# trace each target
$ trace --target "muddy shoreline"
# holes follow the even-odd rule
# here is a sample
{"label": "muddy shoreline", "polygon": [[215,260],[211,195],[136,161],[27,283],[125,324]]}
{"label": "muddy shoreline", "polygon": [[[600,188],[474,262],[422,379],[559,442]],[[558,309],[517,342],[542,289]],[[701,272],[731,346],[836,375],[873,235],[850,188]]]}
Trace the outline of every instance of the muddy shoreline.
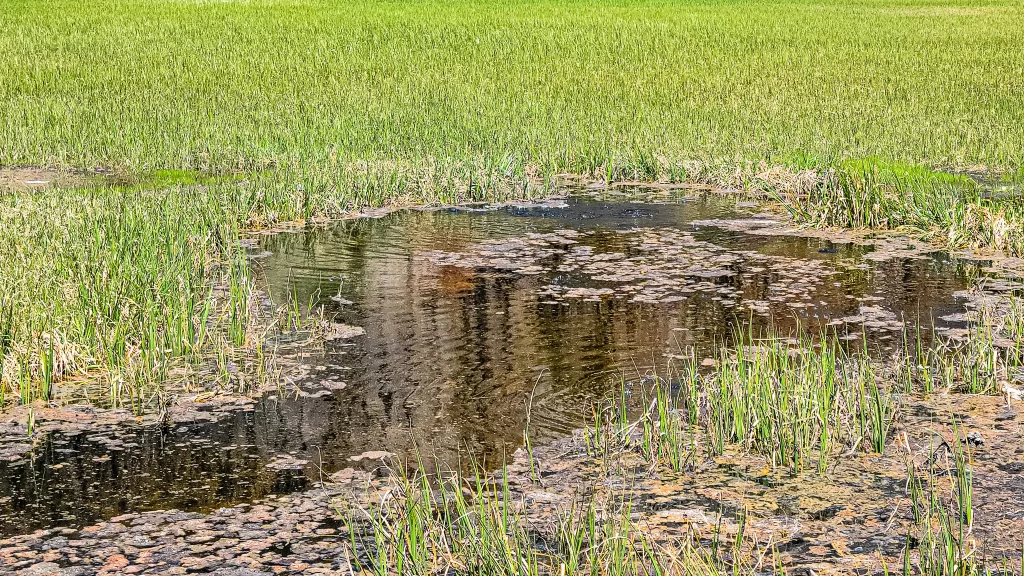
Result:
{"label": "muddy shoreline", "polygon": [[[736,537],[742,515],[744,535],[754,552],[772,542],[788,573],[846,574],[880,572],[883,564],[898,566],[911,522],[906,495],[906,461],[924,462],[942,441],[954,442],[952,424],[954,415],[967,432],[979,433],[985,442],[973,448],[976,487],[975,530],[971,537],[988,557],[1020,562],[1018,535],[1024,532],[1024,492],[1019,402],[1008,408],[1000,397],[939,396],[910,404],[896,434],[903,439],[884,456],[846,455],[834,462],[823,477],[811,471],[795,476],[785,469],[771,470],[761,458],[733,451],[717,458],[699,457],[683,473],[674,473],[628,451],[601,458],[588,455],[582,433],[534,449],[532,462],[523,449],[497,476],[505,475],[512,490],[509,497],[524,508],[531,524],[542,535],[555,518],[585,495],[609,506],[625,497],[631,499],[634,518],[657,541],[669,545],[682,538]],[[349,574],[353,567],[342,510],[380,498],[395,488],[381,454],[372,456],[325,479],[314,489],[200,513],[172,510],[124,514],[88,527],[48,529],[0,541],[0,568],[8,573],[31,575],[140,574]]]}

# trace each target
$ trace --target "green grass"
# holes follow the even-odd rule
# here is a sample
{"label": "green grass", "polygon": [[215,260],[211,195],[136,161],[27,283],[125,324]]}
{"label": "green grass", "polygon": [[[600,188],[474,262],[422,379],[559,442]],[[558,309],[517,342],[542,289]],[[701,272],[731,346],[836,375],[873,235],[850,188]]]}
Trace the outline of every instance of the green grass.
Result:
{"label": "green grass", "polygon": [[[248,314],[254,301],[238,287],[249,286],[248,270],[238,244],[238,222],[208,194],[181,189],[156,194],[114,189],[60,194],[11,194],[0,198],[0,291],[6,318],[0,324],[4,337],[0,398],[12,393],[25,405],[36,399],[50,400],[54,382],[101,373],[107,376],[108,395],[113,404],[146,403],[141,383],[167,381],[168,357],[197,358],[213,345],[221,325],[236,336],[230,344],[242,348],[251,326]],[[220,319],[222,309],[237,312]]]}
{"label": "green grass", "polygon": [[656,540],[634,516],[630,501],[580,496],[579,501],[555,511],[554,517],[541,518],[520,495],[513,493],[507,476],[453,472],[436,479],[416,470],[408,477],[399,467],[390,482],[388,494],[363,506],[349,500],[336,502],[336,508],[350,535],[344,558],[360,573],[381,576],[391,575],[478,574],[514,576],[557,575],[561,576],[592,575],[644,576],[698,574],[711,576],[726,573],[721,567],[726,563],[695,546],[689,537]]}
{"label": "green grass", "polygon": [[832,334],[815,341],[805,336],[797,347],[774,334],[757,339],[739,333],[736,347],[722,348],[716,365],[710,369],[700,366],[693,357],[673,367],[669,379],[658,379],[653,391],[641,390],[641,402],[647,408],[636,422],[628,421],[629,407],[625,395],[613,403],[594,410],[594,421],[586,436],[589,452],[595,456],[606,456],[625,446],[635,446],[649,461],[660,463],[677,472],[693,465],[701,456],[716,456],[736,447],[764,456],[772,467],[786,467],[798,474],[813,465],[823,474],[840,452],[866,451],[884,454],[904,386],[879,374],[884,368],[861,350],[846,351]]}
{"label": "green grass", "polygon": [[990,248],[1004,251],[1017,256],[1024,255],[1024,196],[1020,191],[1020,182],[1015,175],[1007,175],[1009,192],[994,196],[982,185],[967,176],[929,170],[921,167],[861,160],[846,162],[837,169],[823,172],[804,196],[783,197],[772,189],[772,182],[762,184],[768,192],[778,197],[798,221],[817,226],[836,226],[852,228],[878,228],[900,230],[956,249],[971,248]]}
{"label": "green grass", "polygon": [[[669,529],[652,529],[646,520],[653,512],[650,506],[633,506],[648,496],[636,468],[615,468],[621,491],[599,491],[600,481],[581,486],[562,503],[527,497],[524,481],[548,495],[551,488],[533,476],[531,461],[529,482],[502,471],[493,474],[452,470],[430,476],[419,461],[406,464],[393,462],[386,479],[365,494],[357,493],[335,500],[334,506],[345,525],[349,541],[340,554],[362,575],[415,574],[594,575],[787,574],[772,543],[759,542],[745,533],[746,513],[738,513],[734,533],[722,535],[719,523],[709,534],[692,525]],[[922,466],[907,454],[906,509],[900,517],[906,519],[907,543],[902,553],[903,568],[892,574],[940,576],[975,576],[1016,573],[1010,560],[987,558],[971,536],[974,521],[972,459],[955,424],[953,443],[929,454]],[[640,468],[657,476],[659,466],[677,471],[676,452],[663,450],[673,443],[685,444],[679,434],[684,410],[669,406],[674,400],[660,391],[643,414],[633,421],[624,411],[624,397],[594,409],[597,424],[585,433],[589,456],[604,470],[613,470],[618,459],[638,451],[652,466]],[[827,352],[811,365],[833,362],[838,356]],[[691,468],[693,485],[700,486],[699,465]],[[710,378],[721,378],[726,369],[716,368]],[[885,574],[890,573],[884,556],[878,556]]]}
{"label": "green grass", "polygon": [[[441,183],[410,197],[401,185],[379,186],[372,172],[351,172],[338,187],[327,190],[308,179],[304,188],[289,186],[275,174],[257,175],[248,180],[204,178],[202,186],[188,174],[157,174],[156,178],[186,178],[188,184],[153,190],[149,180],[139,185],[37,193],[28,191],[0,193],[0,405],[53,400],[57,386],[72,394],[62,400],[93,401],[142,411],[160,409],[169,389],[247,392],[268,383],[271,356],[261,347],[266,332],[303,327],[295,305],[290,316],[259,307],[259,287],[254,284],[240,241],[242,231],[305,218],[338,216],[355,206],[402,202],[456,202],[474,198],[474,191],[451,183],[442,172],[435,173]],[[244,369],[233,375],[225,367],[231,362]],[[489,197],[502,199],[501,190],[494,188]]]}
{"label": "green grass", "polygon": [[[635,450],[648,461],[679,473],[690,468],[703,457],[714,457],[736,448],[764,457],[773,468],[784,467],[798,474],[813,467],[822,475],[844,455],[861,452],[885,455],[905,395],[926,398],[932,394],[1003,394],[1003,385],[1022,364],[1021,302],[1012,296],[995,311],[984,307],[965,341],[938,340],[929,346],[922,345],[920,333],[905,337],[905,350],[882,357],[869,353],[867,341],[844,343],[833,334],[787,336],[769,332],[758,338],[738,331],[732,346],[720,348],[714,367],[701,366],[692,354],[673,362],[665,377],[653,377],[653,387],[624,385],[618,398],[594,405],[584,439],[590,456],[605,459],[624,449]],[[954,451],[961,474],[964,468],[963,452]],[[969,494],[969,486],[958,493]]]}
{"label": "green grass", "polygon": [[[908,473],[907,489],[914,521],[914,535],[917,539],[917,556],[920,573],[927,575],[973,576],[993,572],[985,569],[982,559],[979,563],[977,544],[971,537],[974,522],[973,499],[973,472],[969,445],[965,447],[965,438],[961,435],[959,426],[954,421],[954,436],[952,444],[942,443],[938,452],[931,452],[921,469],[912,459],[907,463]],[[910,534],[904,552],[905,566],[911,563]],[[1002,572],[1008,574],[1014,573],[1004,558]]]}
{"label": "green grass", "polygon": [[965,2],[912,1],[685,1],[381,2],[296,0],[216,2],[193,1],[3,0],[0,4],[0,119],[0,165],[115,166],[139,172],[155,169],[256,170],[287,164],[315,171],[339,161],[421,164],[474,161],[491,168],[534,166],[547,173],[562,171],[648,176],[693,161],[734,166],[749,162],[818,168],[866,157],[932,166],[1020,168],[1024,141],[1024,9],[1017,1]]}

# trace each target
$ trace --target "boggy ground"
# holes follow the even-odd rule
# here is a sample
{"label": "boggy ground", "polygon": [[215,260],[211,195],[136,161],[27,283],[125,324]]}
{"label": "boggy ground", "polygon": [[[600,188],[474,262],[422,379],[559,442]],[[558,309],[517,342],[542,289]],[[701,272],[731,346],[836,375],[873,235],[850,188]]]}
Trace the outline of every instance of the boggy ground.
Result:
{"label": "boggy ground", "polygon": [[[644,228],[621,234],[620,251],[595,251],[588,243],[593,233],[568,230],[486,242],[455,252],[429,251],[415,256],[436,265],[498,270],[523,275],[572,271],[599,283],[604,287],[567,287],[553,283],[540,293],[546,304],[558,304],[575,299],[595,300],[613,298],[650,303],[677,301],[695,292],[737,308],[737,313],[780,317],[795,308],[815,308],[816,290],[835,273],[816,261],[761,254],[755,251],[730,250],[709,242],[696,240],[692,232],[671,228]],[[0,458],[18,457],[31,447],[24,434],[105,428],[122,422],[147,423],[189,421],[217,412],[251,404],[250,398],[276,388],[281,382],[302,379],[303,364],[286,360],[315,341],[350,338],[360,334],[360,328],[314,319],[301,336],[281,348],[268,373],[274,376],[250,380],[243,395],[231,391],[238,387],[238,374],[225,374],[213,361],[191,371],[199,375],[177,379],[173,370],[166,384],[166,403],[142,413],[129,408],[109,409],[101,405],[80,406],[81,389],[99,389],[85,398],[103,398],[105,381],[83,384],[80,379],[54,384],[49,401],[7,407],[0,422]],[[851,244],[871,247],[863,259],[877,261],[899,258],[923,258],[941,249],[941,245],[894,232],[803,227],[780,211],[751,213],[749,218],[692,221],[692,227],[720,229],[764,236],[797,236],[827,239],[835,246]],[[984,299],[999,300],[1023,286],[1017,279],[1024,277],[1024,260],[992,250],[950,251],[955,258],[983,263],[989,275],[982,289],[959,294],[971,307]],[[744,298],[734,290],[708,281],[719,276],[736,274],[737,267],[744,274],[768,269],[773,276],[771,302]],[[832,324],[850,324],[852,337],[860,338],[858,330],[878,329],[895,333],[905,328],[905,322],[865,300],[858,315],[837,319]],[[282,326],[281,313],[263,291],[255,290],[255,332],[267,333],[271,326]],[[563,205],[557,197],[544,201],[489,204],[472,210],[492,210],[503,206],[538,207]],[[402,208],[392,206],[355,211],[345,218],[377,218]],[[669,191],[649,185],[639,188],[645,202],[665,202]],[[302,229],[298,223],[278,225],[258,234],[274,234]],[[965,336],[963,328],[936,327],[951,337]],[[242,241],[250,252],[258,248],[257,233]],[[593,189],[590,194],[613,198],[614,190]],[[327,220],[307,222],[303,225],[327,225]],[[194,390],[196,381],[204,382],[207,389]],[[739,200],[753,209],[761,204]],[[640,254],[627,259],[625,251]]]}
{"label": "boggy ground", "polygon": [[[931,460],[937,470],[936,490],[948,497],[950,479],[945,476],[955,443],[960,442],[970,455],[974,481],[974,526],[962,539],[978,560],[1008,558],[1009,572],[1020,572],[1020,535],[1024,533],[1024,449],[1019,402],[997,397],[939,393],[907,402],[884,456],[847,452],[833,459],[822,476],[813,471],[795,475],[784,469],[773,469],[761,458],[734,449],[712,459],[697,448],[685,469],[678,474],[630,449],[595,455],[584,432],[528,452],[520,449],[507,467],[490,475],[487,481],[503,487],[493,496],[514,504],[515,513],[541,543],[553,539],[561,518],[590,505],[612,516],[628,501],[630,522],[662,550],[682,550],[690,541],[719,551],[720,561],[738,562],[742,573],[782,569],[789,574],[875,574],[902,566],[905,543],[919,541],[907,490],[909,461],[922,471]],[[367,566],[365,551],[353,553],[349,528],[362,525],[352,520],[379,503],[408,497],[409,480],[390,475],[382,452],[330,476],[317,489],[224,508],[204,514],[171,510],[126,514],[92,526],[44,530],[0,541],[0,572],[25,575],[152,574],[208,573],[225,575],[318,574],[352,574]],[[910,553],[913,573],[920,567],[917,551]]]}
{"label": "boggy ground", "polygon": [[[972,537],[987,555],[1014,555],[1019,548],[1012,535],[1024,532],[1020,477],[1022,454],[1020,420],[1013,407],[1007,409],[999,397],[951,395],[935,396],[920,404],[908,403],[898,433],[883,458],[854,453],[837,459],[823,479],[810,472],[794,478],[781,471],[773,471],[760,459],[735,452],[713,459],[698,457],[685,473],[670,473],[630,452],[615,455],[614,461],[588,456],[579,436],[536,450],[533,471],[523,454],[507,470],[514,497],[529,504],[528,521],[540,531],[581,495],[609,504],[629,494],[636,519],[668,547],[681,536],[736,533],[745,509],[744,533],[752,554],[760,549],[762,559],[776,548],[785,566],[822,572],[879,571],[883,556],[889,565],[896,565],[909,529],[908,510],[903,496],[906,483],[906,457],[913,456],[920,464],[941,445],[940,437],[955,445],[951,415],[956,413],[965,433],[979,432],[984,443],[975,446],[976,517]],[[107,567],[107,573],[168,573],[219,570],[223,573],[348,572],[352,556],[345,551],[344,523],[332,505],[366,500],[363,490],[367,485],[378,494],[392,486],[390,478],[363,471],[337,474],[317,490],[199,514],[168,511],[131,514],[83,529],[53,529],[3,541],[4,570],[28,573],[96,573]],[[25,427],[17,418],[32,418],[44,428],[105,426],[132,416],[129,411],[62,411],[44,408],[32,413],[9,414],[9,435],[23,435]],[[842,238],[883,247],[878,253],[923,254],[933,247],[887,235],[871,237],[866,233],[849,233]],[[813,230],[794,230],[791,224],[764,219],[708,223],[764,233],[822,234]],[[985,254],[998,270],[1012,270],[1020,261]],[[187,398],[186,406],[160,416],[176,419],[195,398]],[[228,398],[222,408],[231,409],[246,402]]]}

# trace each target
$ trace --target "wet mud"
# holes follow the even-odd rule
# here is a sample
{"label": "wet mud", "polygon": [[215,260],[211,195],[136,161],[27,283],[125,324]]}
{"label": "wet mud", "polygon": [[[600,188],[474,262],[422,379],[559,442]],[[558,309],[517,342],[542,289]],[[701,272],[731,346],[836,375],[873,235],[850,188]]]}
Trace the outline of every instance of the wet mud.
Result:
{"label": "wet mud", "polygon": [[[1021,418],[999,398],[935,396],[912,402],[896,433],[905,437],[883,456],[856,453],[835,458],[823,476],[811,471],[795,475],[786,469],[771,469],[762,458],[732,451],[716,458],[698,454],[685,472],[674,473],[629,451],[598,457],[590,456],[581,432],[537,448],[530,457],[521,449],[511,456],[511,464],[494,474],[508,478],[509,497],[522,508],[533,530],[542,535],[582,497],[609,504],[628,499],[635,519],[656,542],[670,546],[686,539],[711,547],[715,539],[732,545],[741,527],[750,566],[769,548],[788,573],[879,574],[885,566],[899,566],[913,521],[907,489],[907,462],[923,465],[930,458],[943,468],[941,445],[957,440],[953,423],[982,442],[969,445],[976,486],[974,527],[968,538],[989,558],[1019,559],[1019,535],[1024,533]],[[0,556],[0,567],[16,574],[182,574],[200,571],[217,574],[349,574],[355,567],[345,548],[348,527],[342,520],[341,509],[379,499],[395,487],[388,473],[389,453],[375,452],[350,460],[349,466],[322,478],[304,493],[274,496],[205,513],[170,510],[123,514],[84,528],[50,528],[5,540]]]}

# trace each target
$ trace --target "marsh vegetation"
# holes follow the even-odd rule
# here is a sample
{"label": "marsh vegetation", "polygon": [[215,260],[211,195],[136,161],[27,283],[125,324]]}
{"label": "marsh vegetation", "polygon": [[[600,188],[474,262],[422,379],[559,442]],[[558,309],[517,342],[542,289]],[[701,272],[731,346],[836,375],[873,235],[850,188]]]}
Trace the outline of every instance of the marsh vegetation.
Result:
{"label": "marsh vegetation", "polygon": [[[940,575],[1021,573],[1019,488],[1020,400],[1024,399],[1024,199],[1024,27],[1020,2],[603,2],[150,1],[0,2],[0,383],[3,552],[0,567],[22,570],[39,561],[112,570],[215,569],[213,556],[182,557],[175,549],[262,531],[255,548],[227,559],[255,569],[270,565],[377,574],[759,574],[825,570]],[[287,521],[275,533],[261,505],[238,515],[231,506],[261,498]],[[154,563],[128,537],[149,540],[171,559]],[[291,538],[314,508],[317,538]],[[88,535],[101,530],[120,541],[114,555]],[[150,508],[203,510],[186,520]],[[80,535],[72,549],[46,541]],[[272,494],[317,487],[290,500]]]}

